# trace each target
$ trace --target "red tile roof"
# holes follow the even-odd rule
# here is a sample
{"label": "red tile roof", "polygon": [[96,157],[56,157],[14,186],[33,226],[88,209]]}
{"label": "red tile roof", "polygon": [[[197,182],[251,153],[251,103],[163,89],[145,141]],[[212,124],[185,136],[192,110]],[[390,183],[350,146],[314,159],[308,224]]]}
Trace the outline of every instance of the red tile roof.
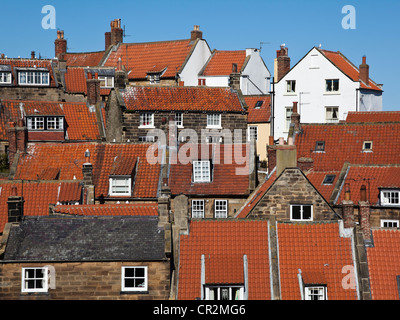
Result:
{"label": "red tile roof", "polygon": [[350,111],[347,116],[346,121],[348,123],[355,123],[360,122],[358,123],[375,122],[400,122],[400,111],[383,111],[371,112],[373,111],[367,112],[354,112]]}
{"label": "red tile roof", "polygon": [[[354,81],[359,81],[359,69],[350,62],[341,52],[337,52],[325,50],[320,50],[329,60],[345,74],[349,77]],[[382,89],[378,87],[376,83],[369,78],[369,84],[367,85],[363,82],[361,82],[361,88],[366,89],[370,89],[378,91],[382,91]]]}
{"label": "red tile roof", "polygon": [[[263,123],[270,122],[271,112],[271,95],[252,95],[250,96],[244,96],[244,99],[248,107],[248,123]],[[257,107],[255,106],[260,101],[261,106]]]}
{"label": "red tile roof", "polygon": [[[160,164],[152,164],[147,161],[147,150],[151,144],[111,144],[89,143],[64,143],[62,144],[52,143],[46,144],[29,144],[27,148],[27,153],[19,159],[18,165],[14,179],[28,179],[35,180],[40,173],[46,168],[56,168],[60,170],[59,180],[83,180],[82,166],[85,161],[85,151],[88,149],[91,155],[90,160],[93,166],[93,180],[95,187],[96,198],[102,195],[108,197],[109,181],[109,177],[115,157],[120,157],[133,162],[138,160],[138,167],[134,183],[133,193],[132,197],[139,198],[152,198],[157,197],[158,186],[160,171]],[[154,155],[157,156],[157,150]]]}
{"label": "red tile roof", "polygon": [[347,182],[350,185],[351,199],[354,203],[358,203],[360,200],[360,189],[363,184],[366,188],[367,199],[371,205],[375,205],[379,204],[379,188],[400,188],[400,166],[354,166],[350,165],[345,178],[343,181],[341,191],[338,196],[337,204],[340,204],[343,199],[344,201],[344,186]]}
{"label": "red tile roof", "polygon": [[[400,163],[400,123],[391,123],[379,124],[375,123],[355,124],[340,123],[338,124],[303,124],[301,133],[296,135],[295,140],[295,144],[297,148],[297,157],[313,158],[314,162],[314,171],[340,171],[343,165],[346,161],[352,164],[396,164]],[[325,152],[315,152],[315,145],[317,141],[325,141]],[[373,141],[372,152],[363,152],[363,141]]]}
{"label": "red tile roof", "polygon": [[179,73],[190,53],[195,43],[197,43],[190,40],[182,40],[140,43],[128,43],[130,44],[121,43],[118,47],[116,51],[112,51],[103,66],[112,66],[117,67],[118,59],[121,58],[123,64],[128,72],[128,79],[145,79],[149,71],[168,69],[162,74],[161,78],[174,78],[177,73]]}
{"label": "red tile roof", "polygon": [[157,205],[148,203],[136,203],[128,204],[124,203],[122,204],[104,204],[82,205],[58,205],[54,207],[54,212],[59,213],[75,215],[94,216],[158,216],[158,209]]}
{"label": "red tile roof", "polygon": [[367,251],[368,267],[372,300],[399,300],[399,291],[396,277],[400,275],[400,230],[376,230],[372,229],[373,247],[367,247]]}
{"label": "red tile roof", "polygon": [[240,72],[244,64],[246,57],[246,50],[228,51],[224,51],[216,50],[213,54],[204,69],[201,75],[204,76],[229,76],[232,72],[232,64],[235,63],[237,64],[237,71]]}
{"label": "red tile roof", "polygon": [[[244,175],[241,171],[246,170],[246,164],[238,163],[235,159],[242,157],[246,160],[246,144],[228,145],[223,144],[219,145],[208,145],[198,145],[198,155],[192,154],[188,155],[188,159],[191,159],[189,163],[179,162],[179,153],[177,158],[178,164],[171,164],[169,179],[169,185],[171,189],[171,193],[174,195],[184,194],[189,195],[226,195],[247,196],[249,193],[249,174]],[[203,183],[197,182],[192,182],[192,178],[193,168],[192,161],[201,160],[207,160],[212,159],[212,181]],[[202,152],[202,147],[208,157],[201,158]],[[225,152],[227,152],[227,157],[225,158]],[[184,145],[187,147],[190,145]]]}
{"label": "red tile roof", "polygon": [[52,61],[50,60],[28,59],[10,59],[6,58],[8,59],[0,59],[0,65],[8,65],[11,67],[13,78],[13,84],[17,86],[17,73],[14,68],[44,68],[48,70],[49,71],[50,81],[50,87],[57,87],[56,82],[53,74]]}
{"label": "red tile roof", "polygon": [[243,255],[247,255],[248,265],[248,292],[250,300],[271,300],[268,240],[268,221],[234,220],[202,220],[202,221],[191,221],[189,234],[180,236],[178,300],[193,300],[201,295],[201,255],[205,256],[205,265],[206,283],[213,284],[225,283],[226,284],[243,283]]}
{"label": "red tile roof", "polygon": [[[87,95],[87,77],[85,72],[85,68],[74,67],[72,68],[67,68],[67,70],[64,75],[65,81],[66,91],[70,93],[81,93]],[[100,95],[109,95],[111,89],[107,88],[100,88]]]}
{"label": "red tile roof", "polygon": [[49,204],[56,204],[60,201],[66,201],[77,202],[81,200],[82,188],[78,182],[40,182],[14,181],[11,183],[8,181],[2,181],[0,184],[0,232],[3,232],[4,227],[7,222],[8,216],[8,207],[7,203],[8,197],[12,194],[11,189],[14,185],[17,189],[17,195],[20,196],[22,195],[24,199],[24,216],[46,216],[49,212]]}
{"label": "red tile roof", "polygon": [[245,111],[242,106],[237,92],[232,92],[230,88],[215,88],[193,87],[155,87],[127,87],[122,94],[126,106],[128,110],[161,111],[194,111],[243,112]]}
{"label": "red tile roof", "polygon": [[[318,171],[310,170],[306,175],[309,180],[318,191],[325,199],[328,203],[330,203],[330,199],[331,197],[339,177],[340,171]],[[332,183],[330,184],[325,184],[323,183],[327,175],[335,175],[335,177]]]}
{"label": "red tile roof", "polygon": [[64,53],[63,58],[66,62],[67,66],[91,67],[99,65],[105,53],[105,51],[101,51],[97,52],[93,52],[71,53]]}
{"label": "red tile roof", "polygon": [[277,230],[279,257],[279,262],[281,293],[282,300],[301,300],[298,276],[299,268],[304,275],[303,282],[308,281],[312,283],[326,280],[328,300],[357,300],[357,289],[343,288],[342,281],[348,273],[342,273],[343,266],[350,266],[353,271],[354,262],[352,256],[352,243],[351,238],[340,237],[339,222],[332,223],[277,223]]}
{"label": "red tile roof", "polygon": [[91,112],[85,103],[73,102],[34,101],[18,100],[0,100],[0,140],[8,140],[7,134],[8,122],[15,122],[21,118],[21,114],[29,115],[64,116],[67,124],[67,138],[70,140],[99,140],[101,139],[97,122],[96,112]]}

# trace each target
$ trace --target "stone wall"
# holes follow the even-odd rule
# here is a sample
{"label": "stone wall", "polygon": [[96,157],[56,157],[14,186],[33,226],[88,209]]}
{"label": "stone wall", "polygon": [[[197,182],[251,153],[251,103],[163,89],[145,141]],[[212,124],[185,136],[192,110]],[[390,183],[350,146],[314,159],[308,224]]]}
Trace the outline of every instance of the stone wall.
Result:
{"label": "stone wall", "polygon": [[[15,300],[91,300],[97,299],[108,300],[168,300],[170,289],[170,261],[158,262],[78,262],[56,263],[4,263],[0,265],[0,300],[10,299]],[[47,265],[53,266],[56,274],[55,289],[49,289],[47,293],[21,293],[21,272],[23,267],[43,267]],[[148,266],[148,292],[144,293],[125,293],[121,292],[121,266]]]}
{"label": "stone wall", "polygon": [[10,100],[25,100],[46,101],[69,102],[86,102],[86,97],[81,94],[69,94],[64,92],[63,88],[37,87],[0,87],[0,95],[1,99]]}
{"label": "stone wall", "polygon": [[286,221],[290,220],[290,205],[293,204],[301,205],[302,204],[306,205],[313,204],[313,221],[326,220],[331,220],[336,219],[335,213],[323,198],[301,172],[298,168],[287,168],[279,178],[271,187],[256,206],[250,215],[253,218],[269,218],[274,217],[279,221]]}

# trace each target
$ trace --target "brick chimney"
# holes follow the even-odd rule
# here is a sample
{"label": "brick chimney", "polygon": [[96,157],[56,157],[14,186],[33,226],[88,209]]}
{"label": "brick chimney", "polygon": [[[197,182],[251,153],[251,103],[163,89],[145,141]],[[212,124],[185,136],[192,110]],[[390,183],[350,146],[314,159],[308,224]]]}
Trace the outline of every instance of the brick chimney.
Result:
{"label": "brick chimney", "polygon": [[[111,33],[110,40],[110,44],[115,45],[123,42],[123,30],[121,27],[121,19],[116,19],[112,21],[111,20],[110,26],[111,24],[111,30],[110,35]],[[107,43],[107,37],[106,39],[106,45]]]}
{"label": "brick chimney", "polygon": [[96,72],[93,77],[92,72],[88,71],[87,76],[87,103],[90,105],[96,105],[99,101],[100,103],[100,80],[98,79],[98,75]]}
{"label": "brick chimney", "polygon": [[11,194],[8,198],[7,205],[8,203],[8,222],[13,223],[21,221],[22,217],[23,217],[24,205],[24,201],[22,196],[18,196],[17,193],[17,188],[14,184],[11,188]]}
{"label": "brick chimney", "polygon": [[290,69],[290,59],[288,55],[288,48],[287,48],[283,45],[281,45],[280,50],[277,50],[277,56],[274,62],[274,77],[275,82],[278,82]]}
{"label": "brick chimney", "polygon": [[124,70],[123,70],[121,57],[119,57],[117,65],[117,69],[115,73],[115,87],[119,89],[124,89],[126,85],[125,81],[126,75]]}
{"label": "brick chimney", "polygon": [[371,239],[371,235],[370,214],[370,204],[366,196],[366,189],[365,185],[362,185],[360,189],[359,213],[359,221],[364,240],[369,240]]}
{"label": "brick chimney", "polygon": [[299,132],[300,130],[300,115],[298,112],[298,102],[293,102],[293,108],[291,116],[291,123],[295,124],[294,125],[294,132]]}
{"label": "brick chimney", "polygon": [[367,85],[369,85],[369,66],[366,62],[366,56],[363,56],[362,59],[362,63],[359,67],[359,80],[364,82]]}
{"label": "brick chimney", "polygon": [[64,31],[60,30],[58,30],[57,33],[57,38],[55,41],[55,57],[62,59],[67,50],[67,42],[64,38]]}
{"label": "brick chimney", "polygon": [[105,50],[109,49],[108,48],[111,44],[111,32],[105,32]]}
{"label": "brick chimney", "polygon": [[21,153],[26,151],[26,147],[28,139],[27,131],[27,127],[25,125],[23,120],[19,118],[18,122],[9,122],[8,126],[9,126],[7,131],[8,135],[9,148],[8,150],[9,164],[11,168],[17,152]]}
{"label": "brick chimney", "polygon": [[229,76],[229,86],[234,90],[240,90],[240,79],[241,75],[239,71],[238,73],[237,65],[236,63],[232,63],[232,72]]}
{"label": "brick chimney", "polygon": [[345,228],[351,228],[355,226],[354,205],[353,201],[351,201],[350,187],[348,182],[345,185],[345,195],[344,199],[341,204],[342,204],[342,213],[344,225]]}
{"label": "brick chimney", "polygon": [[31,59],[36,59],[35,52],[36,51],[31,51]]}
{"label": "brick chimney", "polygon": [[191,32],[191,40],[202,39],[203,34],[200,30],[198,25],[194,25],[194,29]]}

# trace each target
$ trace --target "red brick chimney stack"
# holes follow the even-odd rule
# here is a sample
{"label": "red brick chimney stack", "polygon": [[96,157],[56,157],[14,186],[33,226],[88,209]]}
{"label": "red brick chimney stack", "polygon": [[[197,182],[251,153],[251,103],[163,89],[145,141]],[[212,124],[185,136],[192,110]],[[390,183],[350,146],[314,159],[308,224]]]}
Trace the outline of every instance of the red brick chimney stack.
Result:
{"label": "red brick chimney stack", "polygon": [[367,85],[369,85],[369,66],[366,62],[366,56],[363,56],[362,59],[362,63],[359,67],[359,80],[364,82]]}
{"label": "red brick chimney stack", "polygon": [[300,115],[298,112],[298,102],[293,102],[293,107],[291,117],[291,123],[294,123],[294,130],[295,132],[299,132],[300,130]]}
{"label": "red brick chimney stack", "polygon": [[350,187],[348,182],[345,185],[345,196],[343,201],[342,202],[342,210],[344,226],[346,228],[351,228],[355,226],[354,205],[353,201],[351,201]]}
{"label": "red brick chimney stack", "polygon": [[359,213],[359,221],[364,240],[370,240],[371,238],[371,234],[370,215],[370,205],[368,199],[367,201],[366,193],[366,189],[365,185],[362,185],[360,189]]}
{"label": "red brick chimney stack", "polygon": [[64,31],[60,30],[58,30],[57,33],[57,38],[55,41],[55,57],[62,59],[67,50],[67,42],[64,38]]}
{"label": "red brick chimney stack", "polygon": [[[111,30],[110,35],[111,33],[110,40],[110,44],[115,45],[116,45],[123,42],[123,30],[121,27],[121,19],[116,19],[112,21],[111,20],[110,26],[111,24]],[[107,44],[107,33],[106,35],[106,46]]]}
{"label": "red brick chimney stack", "polygon": [[290,58],[288,55],[288,48],[287,48],[283,45],[281,45],[280,50],[277,50],[277,56],[275,60],[274,71],[275,82],[278,82],[290,69]]}
{"label": "red brick chimney stack", "polygon": [[194,29],[191,32],[191,40],[202,39],[203,35],[202,31],[200,31],[200,27],[198,25],[194,25]]}
{"label": "red brick chimney stack", "polygon": [[89,71],[87,74],[87,103],[90,105],[96,105],[99,101],[100,103],[100,80],[98,79],[98,75],[96,72],[94,76]]}

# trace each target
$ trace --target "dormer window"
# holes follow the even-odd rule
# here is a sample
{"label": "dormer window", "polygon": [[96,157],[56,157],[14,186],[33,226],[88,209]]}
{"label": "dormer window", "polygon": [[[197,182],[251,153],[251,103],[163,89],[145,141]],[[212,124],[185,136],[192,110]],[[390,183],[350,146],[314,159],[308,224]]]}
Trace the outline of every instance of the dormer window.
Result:
{"label": "dormer window", "polygon": [[115,196],[130,196],[131,194],[132,184],[131,177],[115,176],[109,178],[109,191],[110,195]]}
{"label": "dormer window", "polygon": [[18,74],[18,84],[23,85],[41,85],[46,86],[44,85],[49,85],[49,72],[47,71],[19,71]]}
{"label": "dormer window", "polygon": [[110,76],[98,76],[98,78],[100,81],[100,87],[103,88],[113,88],[114,86],[114,77]]}
{"label": "dormer window", "polygon": [[372,150],[372,143],[373,145],[372,141],[364,141],[363,144],[363,152],[371,152]]}
{"label": "dormer window", "polygon": [[148,77],[150,84],[159,84],[160,82],[160,73],[151,73],[153,74],[148,74]]}
{"label": "dormer window", "polygon": [[400,206],[399,197],[400,199],[400,190],[390,190],[386,189],[380,191],[380,201],[382,206]]}
{"label": "dormer window", "polygon": [[305,300],[326,300],[327,295],[326,294],[326,286],[306,286],[305,289]]}
{"label": "dormer window", "polygon": [[244,286],[232,285],[216,286],[208,285],[210,286],[205,286],[205,300],[243,300],[244,298]]}
{"label": "dormer window", "polygon": [[11,72],[0,72],[0,84],[11,84]]}
{"label": "dormer window", "polygon": [[323,141],[317,141],[315,147],[315,151],[318,152],[324,152],[325,150],[325,142]]}
{"label": "dormer window", "polygon": [[53,116],[55,117],[39,116],[28,116],[30,117],[26,117],[27,121],[27,126],[28,130],[32,131],[37,130],[46,130],[53,131],[60,130],[60,131],[64,129],[64,117],[59,117]]}
{"label": "dormer window", "polygon": [[210,182],[211,180],[211,169],[210,162],[211,161],[208,160],[204,161],[193,161],[193,182]]}

